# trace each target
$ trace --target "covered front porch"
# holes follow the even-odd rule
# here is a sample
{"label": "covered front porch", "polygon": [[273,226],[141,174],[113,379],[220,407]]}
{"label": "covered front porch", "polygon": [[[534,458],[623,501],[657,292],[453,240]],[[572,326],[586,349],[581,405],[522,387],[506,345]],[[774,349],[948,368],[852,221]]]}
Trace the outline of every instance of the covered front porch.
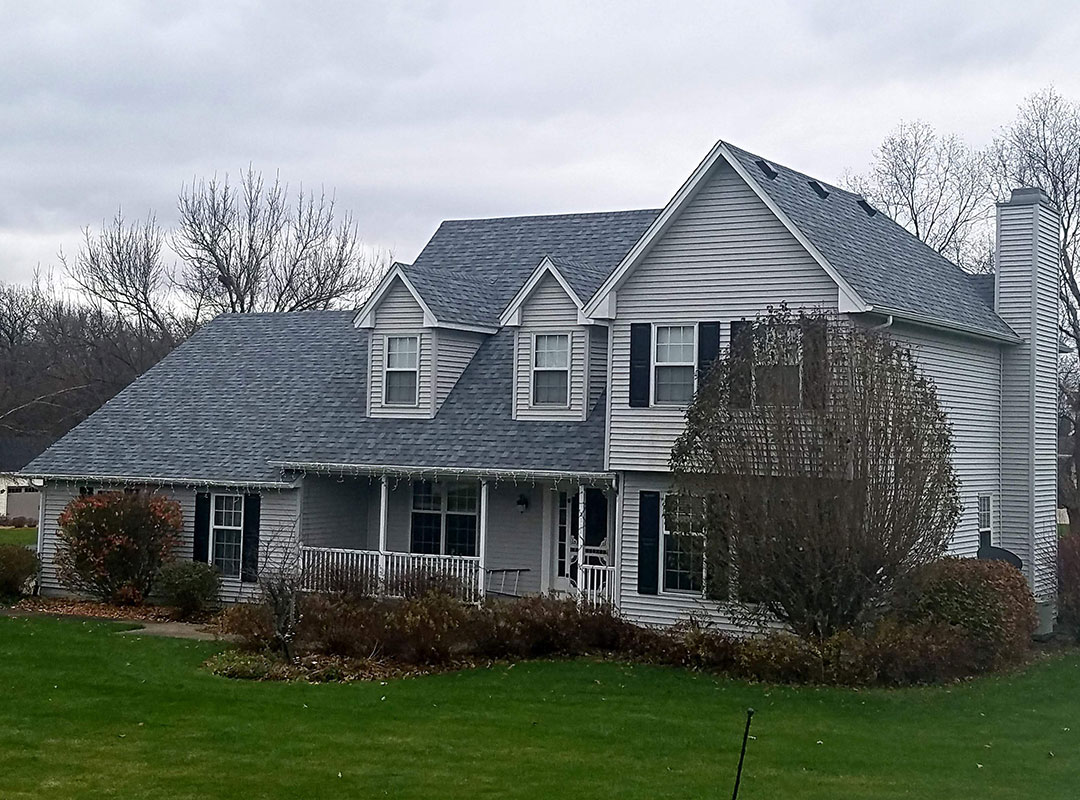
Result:
{"label": "covered front porch", "polygon": [[338,465],[292,464],[285,468],[302,475],[301,516],[299,528],[301,563],[306,588],[313,591],[330,589],[345,583],[369,593],[393,596],[406,594],[420,583],[445,582],[463,601],[478,602],[486,596],[517,596],[552,593],[573,597],[585,603],[616,605],[614,476],[602,473],[548,474],[420,469],[378,469]]}

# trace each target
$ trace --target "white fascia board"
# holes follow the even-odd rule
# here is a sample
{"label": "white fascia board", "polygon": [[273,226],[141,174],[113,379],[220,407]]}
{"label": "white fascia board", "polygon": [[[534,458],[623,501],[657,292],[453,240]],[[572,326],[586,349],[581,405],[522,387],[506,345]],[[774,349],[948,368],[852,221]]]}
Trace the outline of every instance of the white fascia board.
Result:
{"label": "white fascia board", "polygon": [[435,327],[439,326],[438,320],[420,294],[416,289],[400,266],[396,266],[387,273],[376,289],[359,311],[354,319],[354,327],[359,328],[373,328],[375,324],[375,311],[385,295],[393,284],[394,280],[400,279],[410,293],[423,310],[425,327]]}
{"label": "white fascia board", "polygon": [[546,274],[550,274],[560,285],[574,303],[580,314],[583,307],[583,303],[549,257],[545,256],[540,262],[526,281],[510,301],[500,316],[499,322],[501,326],[519,326],[521,322],[521,309],[528,297]]}
{"label": "white fascia board", "polygon": [[[718,141],[659,215],[585,307],[586,315],[594,317],[614,315],[614,302],[607,297],[617,290],[696,193],[721,158],[726,161],[839,287],[838,301],[845,312],[856,313],[869,311],[870,307],[797,227],[730,152],[723,141]],[[605,313],[600,312],[606,306]]]}
{"label": "white fascia board", "polygon": [[721,154],[722,142],[718,141],[678,190],[659,215],[629,251],[615,270],[611,273],[584,308],[584,313],[589,317],[607,316],[600,311],[614,305],[608,303],[608,295],[619,287],[631,271],[642,259],[674,220],[682,209],[693,196]]}
{"label": "white fascia board", "polygon": [[871,306],[862,299],[859,294],[837,271],[785,213],[777,205],[757,181],[728,150],[726,144],[720,142],[720,148],[726,161],[747,184],[813,258],[839,287],[838,301],[851,307],[842,310],[849,312],[863,312],[871,310]]}

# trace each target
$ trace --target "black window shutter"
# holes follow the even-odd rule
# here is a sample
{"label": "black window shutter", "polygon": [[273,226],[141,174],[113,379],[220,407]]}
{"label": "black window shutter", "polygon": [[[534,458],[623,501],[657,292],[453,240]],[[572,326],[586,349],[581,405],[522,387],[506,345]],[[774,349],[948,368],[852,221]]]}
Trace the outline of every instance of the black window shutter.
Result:
{"label": "black window shutter", "polygon": [[659,492],[643,491],[639,493],[638,552],[638,583],[637,588],[639,594],[656,595],[658,591],[660,542],[660,496]]}
{"label": "black window shutter", "polygon": [[261,501],[260,494],[249,494],[244,497],[243,520],[242,557],[241,579],[245,582],[258,582],[259,555],[259,532]]}
{"label": "black window shutter", "polygon": [[753,325],[745,321],[733,321],[730,326],[731,383],[730,388],[730,401],[732,406],[739,408],[747,408],[751,407],[752,393],[753,344]]}
{"label": "black window shutter", "polygon": [[815,409],[825,408],[828,395],[829,375],[827,340],[827,324],[822,320],[808,320],[802,321],[802,404],[804,408]]}
{"label": "black window shutter", "polygon": [[720,322],[701,322],[698,326],[698,350],[697,354],[698,366],[698,388],[704,384],[713,365],[719,354]]}
{"label": "black window shutter", "polygon": [[202,562],[209,563],[210,514],[210,493],[197,493],[195,500],[194,535],[193,560]]}
{"label": "black window shutter", "polygon": [[630,346],[630,372],[629,403],[630,407],[648,407],[650,403],[651,325],[647,323],[632,323],[631,327]]}

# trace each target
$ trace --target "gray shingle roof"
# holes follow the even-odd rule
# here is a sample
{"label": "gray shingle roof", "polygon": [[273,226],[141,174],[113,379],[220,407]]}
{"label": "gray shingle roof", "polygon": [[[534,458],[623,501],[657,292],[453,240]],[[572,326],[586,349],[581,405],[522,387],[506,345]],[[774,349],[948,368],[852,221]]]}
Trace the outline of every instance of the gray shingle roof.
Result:
{"label": "gray shingle roof", "polygon": [[586,263],[591,269],[580,276],[564,275],[575,289],[593,287],[581,300],[586,301],[660,213],[659,209],[629,211],[444,221],[406,273],[440,322],[497,326],[500,313],[546,255],[553,259]]}
{"label": "gray shingle roof", "polygon": [[352,312],[221,315],[25,468],[29,474],[124,477],[195,482],[233,481],[258,483],[280,480],[280,473],[269,461],[292,461],[515,470],[603,471],[604,406],[602,400],[586,422],[540,422],[511,420],[512,331],[495,334],[484,343],[433,421],[365,418],[368,332],[352,327]]}
{"label": "gray shingle roof", "polygon": [[870,216],[857,204],[861,197],[818,180],[830,193],[823,200],[808,183],[814,178],[765,159],[777,174],[774,178],[766,177],[757,164],[762,158],[727,143],[732,154],[784,213],[867,303],[897,312],[913,314],[938,322],[997,337],[1016,338],[1015,334],[995,312],[969,274],[925,244],[883,213]]}

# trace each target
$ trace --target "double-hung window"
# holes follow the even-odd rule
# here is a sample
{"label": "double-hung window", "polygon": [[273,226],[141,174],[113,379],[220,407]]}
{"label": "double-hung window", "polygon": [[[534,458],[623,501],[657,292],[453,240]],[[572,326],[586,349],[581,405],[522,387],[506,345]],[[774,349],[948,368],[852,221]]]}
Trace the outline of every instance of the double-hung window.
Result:
{"label": "double-hung window", "polygon": [[386,338],[386,347],[384,377],[384,405],[413,406],[418,404],[419,362],[419,336],[391,336]]}
{"label": "double-hung window", "polygon": [[213,499],[211,533],[212,564],[219,569],[223,577],[240,577],[241,573],[243,526],[243,511],[244,499],[242,495],[214,494]]}
{"label": "double-hung window", "polygon": [[532,405],[537,406],[568,406],[569,399],[570,338],[568,334],[535,334],[534,341],[532,384]]}
{"label": "double-hung window", "polygon": [[696,352],[696,325],[682,325],[680,326],[656,326],[655,333],[654,364],[654,402],[658,404],[686,405],[692,400],[695,388]]}
{"label": "double-hung window", "polygon": [[477,556],[477,543],[479,500],[478,486],[474,483],[436,483],[429,481],[414,481],[413,486],[410,549],[412,553]]}
{"label": "double-hung window", "polygon": [[663,586],[665,591],[702,593],[704,589],[705,543],[705,506],[704,499],[669,493],[664,499],[662,550]]}
{"label": "double-hung window", "polygon": [[753,369],[757,403],[764,406],[780,406],[797,407],[801,405],[802,391],[802,367],[803,353],[801,328],[795,325],[784,325],[767,326],[761,333]]}
{"label": "double-hung window", "polygon": [[992,496],[989,494],[982,494],[978,495],[977,520],[980,546],[990,546],[992,543],[992,534],[993,530],[992,517]]}

